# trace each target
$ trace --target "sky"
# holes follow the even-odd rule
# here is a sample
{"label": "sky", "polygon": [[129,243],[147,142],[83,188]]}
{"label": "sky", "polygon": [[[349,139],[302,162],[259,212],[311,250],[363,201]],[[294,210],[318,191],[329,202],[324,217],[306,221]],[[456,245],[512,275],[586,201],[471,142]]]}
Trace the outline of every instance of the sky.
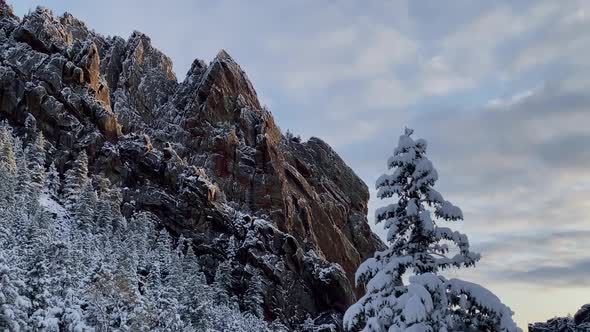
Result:
{"label": "sky", "polygon": [[[39,5],[52,8],[57,15],[69,11],[99,33],[127,37],[136,29],[150,36],[154,45],[172,58],[177,77],[182,80],[195,57],[210,61],[222,47],[240,64],[254,84],[262,103],[270,109],[280,127],[305,137],[318,136],[330,144],[368,185],[374,198],[374,182],[386,170],[386,160],[390,156],[405,125],[415,129],[415,135],[429,141],[429,155],[439,174],[438,191],[462,209],[466,220],[456,226],[469,235],[472,247],[483,255],[476,269],[449,273],[487,286],[514,310],[518,325],[573,313],[590,299],[590,97],[590,1],[382,1],[322,0],[196,1],[104,0],[100,1],[16,0],[11,2],[18,16]],[[372,224],[374,208],[387,203],[371,198],[369,219]],[[371,225],[378,234],[384,234],[379,225]]]}

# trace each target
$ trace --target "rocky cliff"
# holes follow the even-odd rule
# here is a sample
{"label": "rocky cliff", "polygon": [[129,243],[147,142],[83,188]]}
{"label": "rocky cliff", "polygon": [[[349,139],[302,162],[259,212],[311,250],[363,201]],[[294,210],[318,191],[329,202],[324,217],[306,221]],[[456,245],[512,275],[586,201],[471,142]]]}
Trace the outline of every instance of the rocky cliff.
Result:
{"label": "rocky cliff", "polygon": [[[195,59],[183,82],[177,82],[170,59],[151,45],[150,38],[136,31],[127,39],[100,36],[68,13],[56,18],[50,10],[40,8],[22,18],[15,17],[9,6],[0,1],[0,120],[6,119],[23,134],[33,126],[43,131],[50,144],[50,155],[62,175],[80,151],[86,150],[90,158],[90,173],[106,177],[123,190],[122,211],[128,216],[139,211],[150,211],[174,234],[192,238],[202,264],[212,272],[220,261],[228,259],[228,245],[237,247],[233,273],[238,281],[248,274],[246,266],[254,266],[265,273],[265,317],[269,320],[279,320],[295,329],[307,317],[316,318],[317,323],[330,322],[337,325],[338,316],[357,297],[352,282],[355,269],[362,261],[383,245],[370,230],[366,219],[368,188],[326,143],[316,137],[304,142],[286,137],[275,124],[272,115],[260,105],[254,88],[238,64],[222,49],[210,64]],[[238,296],[244,289],[237,281],[233,289]],[[271,223],[254,223],[255,217]]]}

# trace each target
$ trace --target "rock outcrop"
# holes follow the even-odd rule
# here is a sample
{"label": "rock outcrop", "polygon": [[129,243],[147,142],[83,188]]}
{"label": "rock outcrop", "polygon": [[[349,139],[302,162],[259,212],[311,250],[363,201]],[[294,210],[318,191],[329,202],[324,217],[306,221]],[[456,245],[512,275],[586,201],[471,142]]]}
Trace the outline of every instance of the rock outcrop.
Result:
{"label": "rock outcrop", "polygon": [[[81,150],[86,150],[91,162],[90,171],[108,178],[114,184],[125,189],[122,210],[128,217],[138,211],[152,211],[171,232],[192,238],[200,259],[212,275],[219,261],[228,259],[226,248],[230,243],[237,248],[234,270],[236,277],[247,274],[250,265],[264,272],[266,283],[265,299],[266,317],[270,320],[277,319],[295,329],[310,315],[323,324],[339,315],[356,297],[353,280],[355,268],[366,258],[383,245],[369,228],[366,217],[369,194],[366,186],[326,143],[316,137],[304,142],[284,136],[274,122],[272,115],[260,105],[255,89],[239,65],[223,49],[209,65],[196,59],[183,82],[177,82],[170,59],[152,46],[149,37],[135,31],[127,41],[119,37],[102,37],[69,14],[57,18],[49,10],[40,8],[21,19],[13,15],[9,7],[0,2],[0,117],[24,131],[32,119],[52,145],[51,156],[62,174],[70,166],[70,162]],[[243,291],[239,283],[235,285],[236,295]]]}
{"label": "rock outcrop", "polygon": [[556,317],[549,320],[547,322],[530,324],[528,328],[529,332],[577,332],[590,331],[590,304],[586,304],[579,309],[573,317],[570,316],[566,317]]}

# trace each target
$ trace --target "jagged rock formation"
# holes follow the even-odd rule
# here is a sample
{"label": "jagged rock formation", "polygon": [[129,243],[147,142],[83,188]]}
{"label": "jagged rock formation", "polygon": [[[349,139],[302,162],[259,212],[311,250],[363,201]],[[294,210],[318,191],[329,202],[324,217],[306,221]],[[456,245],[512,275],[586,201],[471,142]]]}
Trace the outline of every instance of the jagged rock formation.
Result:
{"label": "jagged rock formation", "polygon": [[577,332],[590,331],[590,304],[586,304],[579,309],[573,317],[559,317],[553,318],[543,323],[539,323],[529,324],[528,332]]}
{"label": "jagged rock formation", "polygon": [[[32,124],[42,130],[51,144],[50,154],[62,175],[79,151],[86,150],[90,160],[90,173],[103,175],[125,190],[122,211],[128,216],[138,211],[151,211],[172,232],[192,238],[203,265],[213,271],[218,262],[227,259],[224,249],[231,239],[239,243],[237,261],[244,266],[250,264],[264,271],[266,319],[279,320],[296,329],[308,315],[323,323],[330,323],[354,300],[353,275],[359,263],[383,245],[370,230],[366,219],[368,195],[367,187],[329,146],[318,138],[303,142],[286,138],[275,124],[271,114],[260,105],[254,88],[239,66],[224,50],[208,65],[196,59],[183,82],[177,82],[170,59],[152,46],[148,37],[136,31],[127,39],[100,36],[68,13],[56,18],[48,9],[38,9],[21,19],[15,16],[7,5],[0,1],[0,116],[25,133]],[[236,210],[271,221],[272,228],[249,222],[251,217]],[[233,272],[238,277],[247,272],[237,266]],[[235,293],[243,291],[237,283]]]}

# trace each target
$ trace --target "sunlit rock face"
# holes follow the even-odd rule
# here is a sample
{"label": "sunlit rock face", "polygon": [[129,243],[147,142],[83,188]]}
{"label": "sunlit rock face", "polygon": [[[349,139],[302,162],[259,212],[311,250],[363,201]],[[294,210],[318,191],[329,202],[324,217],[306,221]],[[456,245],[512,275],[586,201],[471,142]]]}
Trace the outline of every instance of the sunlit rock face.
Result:
{"label": "sunlit rock face", "polygon": [[[324,323],[337,322],[339,314],[357,297],[353,281],[354,272],[360,262],[384,246],[371,231],[366,217],[369,194],[366,186],[326,143],[315,137],[306,142],[282,135],[269,112],[260,105],[255,89],[240,66],[222,49],[210,64],[196,59],[183,82],[177,82],[170,59],[152,46],[148,36],[135,32],[127,39],[101,36],[68,13],[56,18],[48,9],[38,9],[21,19],[13,15],[9,7],[0,4],[0,116],[22,131],[32,122],[43,131],[51,144],[50,155],[62,173],[70,166],[70,162],[82,149],[89,153],[91,173],[104,175],[124,190],[123,210],[128,217],[138,211],[152,211],[174,234],[192,238],[201,261],[211,275],[219,261],[227,259],[224,248],[232,241],[238,244],[236,276],[246,273],[248,265],[264,270],[266,318],[297,327],[308,315]],[[244,285],[234,285],[236,295],[244,291]],[[257,218],[267,222],[253,222]]]}

